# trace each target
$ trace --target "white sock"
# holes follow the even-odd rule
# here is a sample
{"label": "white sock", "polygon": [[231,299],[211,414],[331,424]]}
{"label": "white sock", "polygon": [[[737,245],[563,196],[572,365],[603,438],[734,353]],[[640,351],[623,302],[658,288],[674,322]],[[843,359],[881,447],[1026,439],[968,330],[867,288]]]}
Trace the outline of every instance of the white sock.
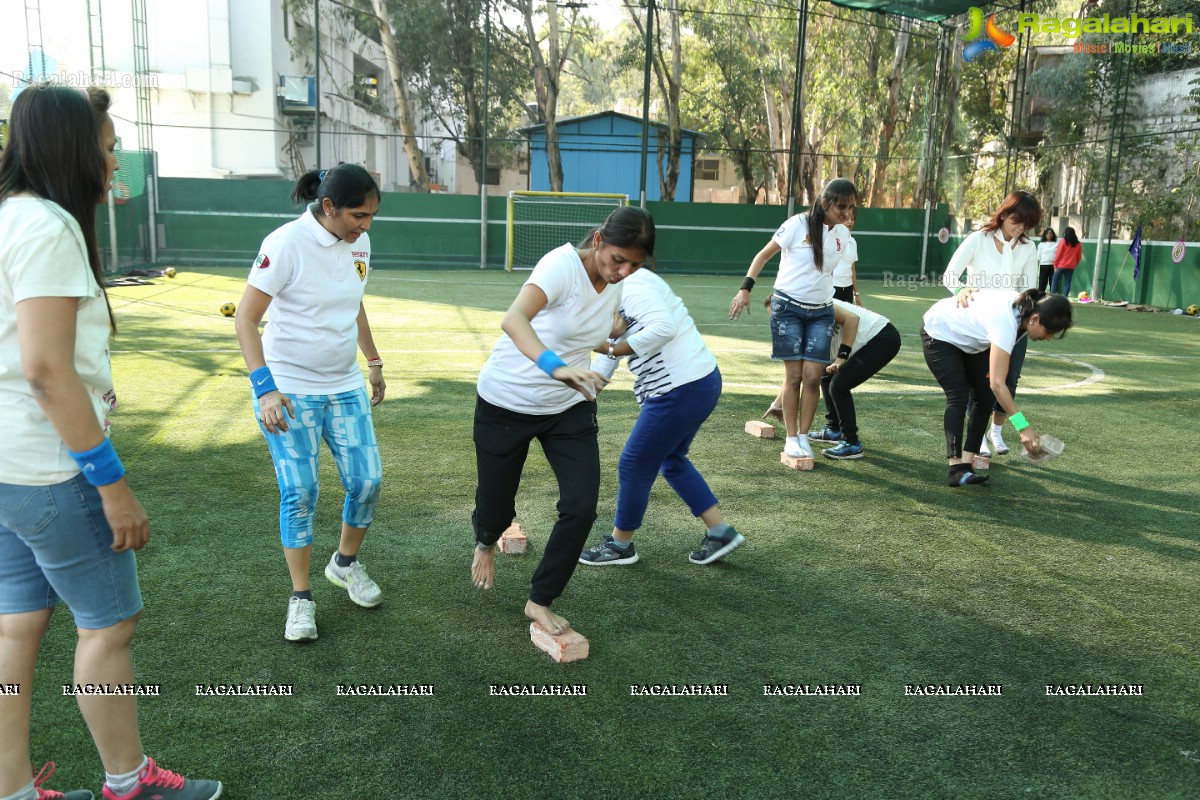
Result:
{"label": "white sock", "polygon": [[802,449],[809,453],[812,450],[809,439],[808,432],[798,434],[797,440]]}
{"label": "white sock", "polygon": [[[793,445],[800,446],[800,436],[787,436],[785,440],[785,447],[788,445]],[[807,439],[807,437],[804,438]]]}
{"label": "white sock", "polygon": [[0,800],[38,800],[38,792],[32,779],[25,787],[18,790],[14,793],[1,798]]}
{"label": "white sock", "polygon": [[997,424],[993,423],[991,429],[992,437],[997,440],[1002,440],[1003,424]]}
{"label": "white sock", "polygon": [[106,772],[106,784],[111,791],[118,796],[121,796],[129,793],[135,788],[138,783],[139,774],[148,764],[148,759],[144,754],[142,763],[133,771],[121,774],[111,774]]}

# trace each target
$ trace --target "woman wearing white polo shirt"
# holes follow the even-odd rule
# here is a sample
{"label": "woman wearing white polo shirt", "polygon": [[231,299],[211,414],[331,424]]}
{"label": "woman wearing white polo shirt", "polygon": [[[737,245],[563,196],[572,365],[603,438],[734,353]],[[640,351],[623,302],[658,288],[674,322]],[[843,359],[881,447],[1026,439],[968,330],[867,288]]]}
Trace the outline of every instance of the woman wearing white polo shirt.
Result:
{"label": "woman wearing white polo shirt", "polygon": [[[294,201],[311,203],[300,217],[273,232],[263,242],[238,309],[236,331],[252,382],[254,409],[272,457],[280,489],[280,532],[293,589],[284,634],[289,641],[316,640],[315,607],[309,581],[321,437],[331,449],[346,491],[339,544],[324,571],[328,580],[347,591],[352,602],[365,608],[380,605],[380,589],[356,558],[377,505],[383,471],[370,409],[384,399],[383,369],[362,301],[370,265],[371,248],[368,230],[382,200],[380,189],[363,167],[345,163],[327,171],[311,171],[300,178],[292,194]],[[355,348],[366,356],[371,394],[368,402]],[[270,308],[270,324],[260,337],[259,322]]]}
{"label": "woman wearing white polo shirt", "polygon": [[644,209],[626,206],[616,209],[580,249],[569,243],[548,253],[539,262],[501,321],[502,335],[480,373],[474,427],[478,480],[472,523],[476,540],[471,579],[476,588],[490,589],[494,581],[494,545],[515,518],[515,499],[531,442],[538,439],[559,486],[558,516],[533,579],[524,614],[554,635],[570,629],[569,621],[549,610],[552,602],[560,596],[572,575],[596,517],[600,478],[595,397],[608,380],[589,368],[591,351],[610,334],[621,295],[620,283],[654,254],[655,230],[653,219]]}
{"label": "woman wearing white polo shirt", "polygon": [[[753,259],[741,288],[730,303],[730,320],[749,310],[750,293],[760,272],[776,253],[783,252],[771,302],[772,358],[785,361],[785,390],[782,401],[782,413],[787,435],[784,452],[791,457],[813,457],[807,436],[816,410],[822,376],[829,359],[834,320],[833,301],[834,289],[832,276],[849,238],[849,232],[843,223],[853,215],[858,196],[855,185],[845,178],[830,180],[810,210],[788,219]],[[821,240],[822,248],[813,247],[816,240]]]}
{"label": "woman wearing white polo shirt", "polygon": [[705,538],[688,559],[694,564],[706,565],[722,558],[742,544],[745,538],[726,522],[713,492],[687,455],[695,435],[714,410],[722,390],[722,378],[715,359],[702,338],[684,304],[664,280],[647,267],[625,280],[620,311],[625,329],[610,352],[597,356],[593,363],[598,372],[611,377],[620,357],[629,356],[628,367],[635,376],[634,395],[642,408],[619,459],[618,490],[613,532],[581,555],[580,562],[587,565],[620,565],[636,563],[639,558],[633,546],[633,536],[643,523],[651,491],[659,473],[706,528]]}
{"label": "woman wearing white polo shirt", "polygon": [[[1037,246],[1026,237],[1026,232],[1035,228],[1041,219],[1041,206],[1033,195],[1022,190],[1009,194],[992,219],[967,237],[957,249],[943,275],[943,283],[951,293],[964,294],[965,289],[985,289],[1015,291],[1037,288],[1040,268]],[[994,410],[993,425],[981,445],[983,454],[989,455],[988,437],[998,455],[1008,454],[1008,448],[1001,435],[1006,416],[998,405]],[[1028,341],[1022,336],[1011,354],[1006,382],[1010,394],[1014,396],[1025,358]]]}
{"label": "woman wearing white polo shirt", "polygon": [[[1071,303],[1062,296],[1045,294],[1035,288],[1020,292],[993,290],[967,290],[962,300],[952,297],[939,301],[926,312],[920,332],[926,363],[944,391],[947,401],[944,420],[950,487],[986,482],[988,478],[974,473],[971,466],[984,436],[990,409],[997,404],[1019,432],[1023,446],[1032,456],[1040,453],[1037,433],[1019,411],[1004,379],[1008,372],[1010,355],[1021,337],[1043,341],[1062,336],[1072,325]],[[969,399],[975,400],[963,440],[963,426]]]}
{"label": "woman wearing white polo shirt", "polygon": [[[861,305],[857,284],[856,264],[858,257],[856,240],[850,234],[845,243],[844,248],[833,275],[834,295],[835,300]],[[856,220],[856,214],[852,212],[844,222],[848,232],[852,233]]]}

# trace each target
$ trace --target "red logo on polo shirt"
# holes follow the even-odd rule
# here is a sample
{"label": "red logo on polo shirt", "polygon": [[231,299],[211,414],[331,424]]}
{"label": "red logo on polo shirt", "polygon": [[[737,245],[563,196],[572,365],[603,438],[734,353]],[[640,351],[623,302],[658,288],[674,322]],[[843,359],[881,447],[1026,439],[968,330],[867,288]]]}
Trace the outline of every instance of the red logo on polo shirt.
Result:
{"label": "red logo on polo shirt", "polygon": [[254,266],[260,269],[267,269],[270,265],[269,257],[265,254],[260,254],[256,260]]}

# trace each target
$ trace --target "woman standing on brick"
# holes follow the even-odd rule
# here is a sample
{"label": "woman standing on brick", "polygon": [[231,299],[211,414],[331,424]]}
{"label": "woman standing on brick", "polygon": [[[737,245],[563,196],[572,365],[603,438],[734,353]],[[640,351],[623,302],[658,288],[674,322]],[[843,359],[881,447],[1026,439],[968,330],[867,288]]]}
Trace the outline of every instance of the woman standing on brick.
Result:
{"label": "woman standing on brick", "polygon": [[502,320],[502,335],[479,375],[474,427],[478,480],[472,523],[476,542],[472,566],[472,582],[478,589],[491,589],[494,577],[494,548],[501,534],[514,520],[516,495],[531,442],[539,441],[559,485],[558,517],[534,575],[524,614],[554,635],[568,631],[570,623],[550,609],[570,579],[595,519],[601,478],[595,398],[608,379],[589,368],[591,351],[610,334],[621,295],[620,283],[654,255],[655,222],[644,209],[626,206],[616,209],[580,248],[567,243],[541,258]]}
{"label": "woman standing on brick", "polygon": [[634,533],[642,526],[652,487],[659,473],[707,529],[703,541],[688,557],[693,564],[706,565],[724,557],[745,542],[744,536],[727,524],[710,487],[687,455],[696,433],[716,407],[723,386],[717,364],[682,301],[662,278],[646,267],[624,281],[619,334],[592,363],[596,370],[610,378],[621,357],[628,357],[628,367],[635,376],[634,393],[641,410],[620,457],[618,471],[619,478],[614,529],[602,542],[581,554],[579,562],[588,565],[624,565],[638,562],[633,542]]}
{"label": "woman standing on brick", "polygon": [[[298,180],[292,200],[309,204],[299,218],[274,231],[264,240],[239,305],[235,328],[251,380],[253,409],[270,452],[280,490],[280,534],[292,587],[283,637],[292,642],[318,638],[313,597],[309,582],[321,438],[329,445],[346,491],[339,544],[323,571],[329,582],[347,590],[351,602],[364,608],[382,603],[381,588],[369,577],[358,555],[378,502],[383,470],[370,409],[383,401],[386,387],[380,358],[363,303],[371,256],[369,230],[382,196],[372,176],[359,165],[342,164],[327,171],[309,171]],[[366,356],[371,394],[368,398],[357,356],[359,350]],[[270,323],[260,336],[259,323],[270,308]]]}
{"label": "woman standing on brick", "polygon": [[[0,450],[0,684],[18,691],[0,693],[0,796],[8,800],[61,800],[64,795],[43,786],[54,770],[51,762],[31,781],[29,741],[35,666],[53,608],[62,599],[70,609],[78,632],[73,681],[84,686],[133,686],[136,680],[130,646],[143,608],[134,553],[149,541],[149,518],[127,483],[125,469],[107,435],[109,413],[117,406],[108,345],[116,325],[106,296],[96,234],[96,205],[104,199],[118,164],[107,92],[48,85],[26,86],[13,104],[9,141],[0,159],[0,410],[6,422],[4,445]],[[106,772],[102,796],[108,800],[212,800],[223,792],[220,782],[189,780],[163,769],[145,756],[140,736],[136,696],[80,693],[76,699]],[[64,796],[68,800],[92,800],[92,792],[80,789]]]}
{"label": "woman standing on brick", "polygon": [[796,215],[785,222],[753,259],[740,289],[731,302],[729,317],[735,319],[749,309],[751,292],[762,269],[775,254],[782,253],[771,302],[772,358],[783,361],[785,366],[785,388],[780,409],[787,433],[784,451],[790,457],[813,457],[808,436],[820,392],[820,380],[828,363],[835,316],[832,303],[834,296],[833,274],[844,251],[849,232],[844,223],[854,215],[858,197],[856,186],[846,178],[830,180],[810,210]]}
{"label": "woman standing on brick", "polygon": [[[949,291],[965,300],[973,290],[988,289],[1020,292],[1037,286],[1039,271],[1038,248],[1027,238],[1027,231],[1035,229],[1041,218],[1041,206],[1031,193],[1018,191],[1009,194],[993,217],[978,230],[967,236],[957,249],[943,275],[943,282]],[[992,428],[980,446],[982,455],[990,455],[988,439],[998,455],[1006,455],[1009,451],[1001,433],[1007,416],[998,404],[994,410]],[[1010,354],[1006,383],[1010,394],[1014,396],[1026,355],[1028,340],[1022,336]]]}

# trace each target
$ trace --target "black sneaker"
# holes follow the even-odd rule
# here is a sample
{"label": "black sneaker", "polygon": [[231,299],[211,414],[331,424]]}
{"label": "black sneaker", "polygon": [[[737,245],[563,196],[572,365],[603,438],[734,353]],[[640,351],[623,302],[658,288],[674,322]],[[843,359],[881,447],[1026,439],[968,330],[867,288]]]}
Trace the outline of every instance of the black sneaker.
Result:
{"label": "black sneaker", "polygon": [[583,552],[579,558],[579,563],[587,565],[630,565],[636,563],[639,559],[632,541],[624,549],[613,545],[614,539],[613,535],[608,533],[602,543]]}
{"label": "black sneaker", "polygon": [[745,542],[745,537],[736,531],[732,526],[728,526],[724,537],[706,536],[703,541],[699,550],[691,552],[689,559],[693,564],[706,565],[722,558]]}

